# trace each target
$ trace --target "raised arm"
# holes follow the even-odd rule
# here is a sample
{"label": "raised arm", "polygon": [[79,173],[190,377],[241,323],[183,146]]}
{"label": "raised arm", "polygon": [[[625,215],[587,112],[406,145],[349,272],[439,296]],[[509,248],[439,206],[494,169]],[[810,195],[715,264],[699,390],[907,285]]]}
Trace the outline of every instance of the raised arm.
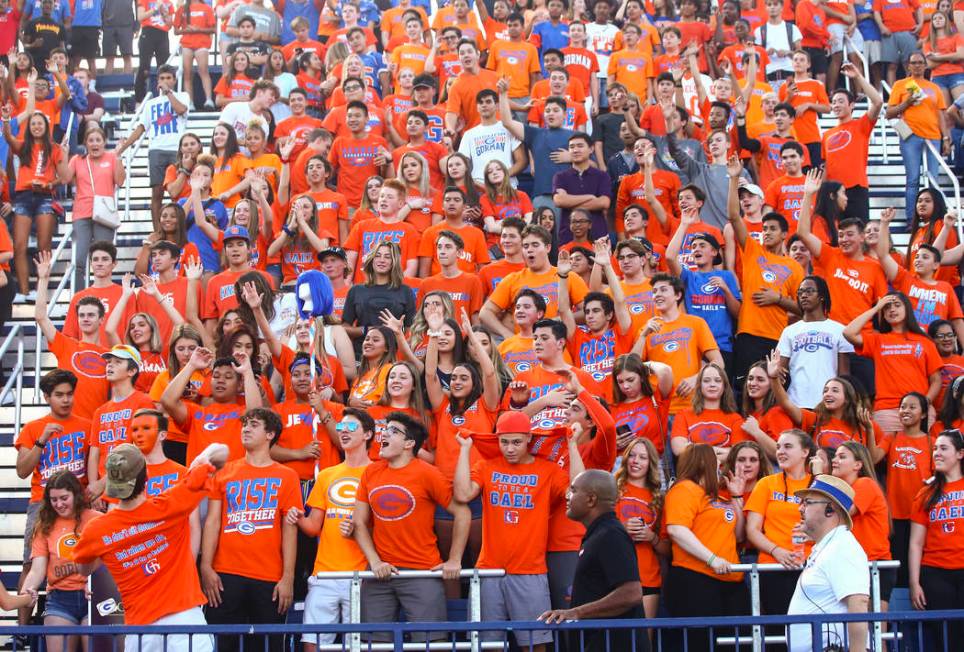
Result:
{"label": "raised arm", "polygon": [[896,212],[893,207],[887,207],[882,212],[880,216],[880,235],[876,248],[879,262],[884,272],[888,282],[893,281],[897,275],[899,270],[898,263],[890,256],[891,243],[889,230]]}
{"label": "raised arm", "polygon": [[[153,277],[143,274],[138,276],[141,283],[141,292],[155,299],[167,317],[171,322],[173,327],[177,327],[185,322],[184,317],[176,309],[173,302],[167,301],[158,289]],[[115,308],[115,312],[119,309]]]}
{"label": "raised arm", "polygon": [[182,424],[187,420],[188,410],[181,398],[194,373],[199,370],[209,368],[214,360],[214,353],[205,347],[198,347],[192,353],[188,361],[179,372],[171,380],[160,397],[161,406],[177,424]]}
{"label": "raised arm", "polygon": [[117,334],[117,331],[128,304],[134,295],[134,290],[132,284],[132,275],[128,273],[122,277],[122,293],[116,304],[111,311],[105,324],[104,327],[108,342],[112,347],[123,343]]}
{"label": "raised arm", "polygon": [[34,311],[35,319],[40,330],[49,343],[55,339],[58,332],[48,315],[48,288],[52,263],[52,253],[48,251],[39,251],[35,259],[37,278],[37,294]]}
{"label": "raised arm", "polygon": [[426,391],[432,408],[437,409],[442,405],[445,399],[445,393],[437,374],[439,353],[438,348],[438,332],[444,321],[440,310],[431,305],[424,308],[425,317],[429,327],[427,333],[428,341],[425,359],[425,379]]}
{"label": "raised arm", "polygon": [[613,299],[615,316],[621,334],[625,336],[629,333],[632,326],[632,319],[626,301],[625,293],[618,277],[612,265],[611,247],[608,235],[598,239],[594,243],[595,254],[594,258],[603,269]]}
{"label": "raised arm", "polygon": [[523,123],[516,121],[512,116],[508,93],[509,84],[507,78],[503,78],[498,81],[497,88],[499,95],[499,106],[500,116],[502,123],[513,137],[520,141],[524,141],[525,137],[525,129]]}
{"label": "raised arm", "polygon": [[557,266],[558,288],[558,314],[559,318],[567,328],[567,337],[571,338],[576,329],[576,324],[574,316],[572,312],[569,291],[568,277],[571,272],[570,256],[568,250],[561,250],[558,254]]}
{"label": "raised arm", "polygon": [[798,220],[797,233],[810,251],[814,258],[819,258],[823,244],[821,240],[812,233],[811,223],[814,199],[818,193],[823,180],[823,171],[819,168],[813,168],[807,172],[804,187],[804,192]]}
{"label": "raised arm", "polygon": [[466,334],[470,357],[478,364],[481,374],[483,385],[482,399],[488,409],[493,410],[499,407],[501,396],[501,382],[491,358],[484,348],[477,334],[472,328],[471,320],[466,310],[462,307],[460,319],[462,329]]}
{"label": "raised arm", "polygon": [[690,226],[696,222],[697,216],[690,214],[682,214],[680,218],[680,222],[673,236],[667,245],[666,250],[666,262],[669,269],[672,274],[678,276],[681,274],[682,270],[678,260],[686,234]]}
{"label": "raised arm", "polygon": [[471,471],[470,464],[473,441],[470,437],[466,437],[456,434],[456,440],[460,448],[453,483],[453,495],[456,500],[463,503],[468,503],[479,495],[481,488],[477,483],[471,480]]}
{"label": "raised arm", "polygon": [[785,371],[781,365],[779,351],[774,351],[767,357],[767,372],[771,382],[771,390],[778,406],[781,407],[791,420],[795,426],[799,427],[802,423],[803,413],[801,409],[790,400],[783,386],[783,378]]}
{"label": "raised arm", "polygon": [[841,67],[840,72],[851,79],[854,84],[868,99],[870,105],[866,114],[871,123],[876,123],[878,117],[883,106],[883,98],[873,85],[867,80],[863,76],[857,67],[849,62],[845,62]]}

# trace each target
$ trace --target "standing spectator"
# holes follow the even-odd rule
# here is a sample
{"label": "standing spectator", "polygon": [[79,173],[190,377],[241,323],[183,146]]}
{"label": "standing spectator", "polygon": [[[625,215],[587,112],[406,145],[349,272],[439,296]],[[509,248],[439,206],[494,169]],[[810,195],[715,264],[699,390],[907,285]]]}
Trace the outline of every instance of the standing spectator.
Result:
{"label": "standing spectator", "polygon": [[103,20],[103,0],[83,0],[79,2],[71,3],[75,13],[70,23],[70,68],[77,70],[82,60],[86,61],[87,69],[92,77],[96,77],[96,67],[95,60],[100,54],[99,42],[100,38],[100,31]]}
{"label": "standing spectator", "polygon": [[188,1],[178,8],[174,20],[175,34],[181,37],[183,87],[187,92],[192,110],[196,107],[194,100],[194,89],[193,66],[196,61],[205,97],[204,108],[211,111],[215,108],[213,100],[212,84],[208,68],[209,51],[216,23],[212,8],[207,3]]}
{"label": "standing spectator", "polygon": [[[297,472],[273,460],[268,451],[279,439],[282,429],[280,417],[270,409],[256,408],[245,412],[241,419],[241,442],[245,451],[244,458],[230,462],[216,475],[209,501],[202,542],[200,570],[203,589],[208,599],[207,617],[211,624],[283,623],[292,601],[296,548],[296,527],[285,519],[289,510],[303,506]],[[254,644],[254,636],[247,636],[243,645],[240,636],[219,636],[218,649],[233,651]],[[266,640],[267,649],[276,652],[282,649],[282,636],[275,635]],[[263,494],[246,488],[250,486],[263,487]]]}
{"label": "standing spectator", "polygon": [[[531,26],[531,33],[529,39],[538,49],[540,62],[544,62],[544,57],[547,51],[553,49],[560,50],[569,45],[569,33],[570,21],[564,19],[563,15],[566,9],[566,0],[547,0],[546,9],[548,16],[548,20],[540,21]],[[544,65],[542,73],[546,72]]]}
{"label": "standing spectator", "polygon": [[128,0],[102,0],[103,50],[102,54],[106,59],[105,73],[110,75],[115,73],[116,54],[122,57],[124,75],[130,75],[133,71],[132,60],[134,36],[139,28],[133,10],[133,4]]}
{"label": "standing spectator", "polygon": [[539,54],[534,45],[524,40],[524,17],[519,13],[514,13],[505,18],[509,36],[506,40],[498,39],[492,45],[489,52],[486,67],[494,71],[501,77],[509,77],[511,81],[509,90],[510,100],[519,105],[524,105],[530,100],[533,85],[541,79]]}
{"label": "standing spectator", "polygon": [[481,68],[479,47],[474,40],[465,38],[459,42],[457,50],[462,71],[449,89],[446,105],[445,126],[445,135],[454,139],[457,134],[479,124],[480,117],[476,107],[478,92],[484,89],[495,90],[499,79],[495,72]]}
{"label": "standing spectator", "polygon": [[558,244],[563,245],[574,239],[569,228],[569,215],[574,207],[587,211],[591,220],[591,239],[595,240],[605,236],[613,230],[607,218],[612,199],[612,181],[608,173],[591,165],[592,141],[585,133],[576,133],[568,138],[567,146],[571,167],[556,173],[552,178],[553,204],[562,209],[558,223]]}
{"label": "standing spectator", "polygon": [[937,84],[926,79],[927,61],[923,53],[915,52],[909,56],[906,64],[909,76],[896,82],[893,86],[889,99],[885,117],[889,120],[900,118],[910,132],[909,136],[902,134],[898,141],[905,172],[905,209],[908,223],[915,217],[915,201],[920,185],[923,161],[923,156],[927,156],[927,170],[936,178],[940,173],[938,154],[949,157],[951,150],[950,127],[944,112],[947,107],[943,92]]}
{"label": "standing spectator", "polygon": [[[588,39],[586,48],[595,54],[599,68],[597,75],[599,82],[601,108],[607,108],[606,94],[609,65],[609,60],[615,49],[616,36],[621,32],[618,27],[610,21],[615,8],[609,0],[597,0],[592,6],[594,20],[586,24],[586,31]],[[641,70],[640,77],[645,74]],[[641,102],[646,98],[640,98]]]}
{"label": "standing spectator", "polygon": [[125,182],[127,172],[114,153],[106,151],[107,135],[98,127],[90,127],[85,132],[84,144],[86,149],[86,156],[74,155],[68,163],[66,173],[62,181],[75,187],[72,222],[74,228],[72,239],[76,259],[75,278],[75,287],[77,291],[84,289],[86,285],[89,248],[92,242],[101,241],[114,242],[115,230],[93,220],[95,196],[116,197],[116,192]]}
{"label": "standing spectator", "polygon": [[[151,61],[153,57],[160,74],[160,67],[166,65],[170,55],[169,32],[173,23],[174,9],[169,0],[138,0],[137,17],[141,26],[141,33],[138,41],[139,63],[134,85],[134,98],[139,104],[146,94],[148,79],[152,68]],[[162,94],[160,87],[160,80],[158,75],[158,95]]]}
{"label": "standing spectator", "polygon": [[464,155],[471,161],[472,177],[477,184],[485,183],[485,169],[490,161],[500,161],[508,170],[512,185],[516,186],[516,175],[525,169],[526,159],[523,143],[511,134],[499,118],[498,109],[498,94],[492,89],[484,89],[479,91],[476,97],[476,106],[480,120],[479,124],[465,131],[462,136],[458,151]]}
{"label": "standing spectator", "polygon": [[765,67],[766,79],[777,92],[788,80],[794,76],[791,55],[796,50],[801,46],[802,34],[797,26],[783,19],[784,2],[780,0],[765,0],[767,21],[753,31],[755,42],[765,50],[769,60]]}
{"label": "standing spectator", "polygon": [[319,33],[319,25],[321,13],[325,4],[317,0],[274,0],[272,4],[276,11],[280,13],[280,43],[285,44],[291,43],[295,39],[300,27],[294,21],[303,21],[308,34],[314,35]]}
{"label": "standing spectator", "polygon": [[[44,76],[49,79],[49,84],[52,89],[56,88],[59,92],[52,95],[50,99],[60,102],[63,95],[63,104],[59,116],[59,122],[54,121],[54,137],[60,141],[64,138],[70,125],[69,141],[70,151],[74,153],[77,149],[77,135],[81,122],[80,116],[88,107],[85,93],[80,82],[71,75],[71,69],[68,64],[68,55],[66,49],[61,47],[51,51],[47,67],[48,73]],[[62,86],[67,88],[68,92],[64,94]]]}
{"label": "standing spectator", "polygon": [[234,129],[242,153],[246,155],[249,153],[244,145],[248,126],[253,121],[257,121],[265,134],[271,134],[266,116],[270,113],[270,107],[280,98],[280,91],[274,83],[264,80],[258,80],[252,85],[248,94],[248,101],[234,101],[227,105],[222,111],[219,117],[219,121],[229,125]]}
{"label": "standing spectator", "polygon": [[9,67],[11,63],[8,53],[13,49],[15,51],[19,34],[19,28],[21,17],[21,13],[17,6],[17,3],[10,0],[0,0],[0,54],[0,62]]}
{"label": "standing spectator", "polygon": [[106,113],[104,99],[100,94],[93,90],[92,86],[93,78],[90,71],[83,68],[79,68],[74,71],[74,77],[81,87],[86,97],[87,103],[87,108],[83,111],[79,112],[80,123],[77,137],[79,142],[83,142],[88,124],[89,122],[97,123],[98,128],[101,120]]}
{"label": "standing spectator", "polygon": [[150,99],[147,106],[143,109],[140,122],[128,137],[118,145],[114,153],[118,157],[147,131],[150,138],[148,150],[149,176],[152,189],[151,207],[154,230],[158,229],[161,205],[164,197],[164,188],[163,183],[167,167],[175,163],[181,137],[186,131],[190,99],[186,93],[174,91],[176,84],[176,70],[173,66],[162,65],[157,72],[158,96]]}
{"label": "standing spectator", "polygon": [[880,61],[887,64],[886,75],[889,85],[894,86],[898,67],[906,64],[911,56],[917,49],[917,37],[923,25],[923,13],[917,0],[874,0],[874,18],[880,29],[882,36]]}
{"label": "standing spectator", "polygon": [[273,10],[266,7],[263,0],[253,0],[249,3],[243,3],[233,12],[225,30],[225,48],[236,42],[240,35],[239,22],[246,17],[251,17],[255,22],[255,30],[252,37],[255,41],[263,41],[270,45],[277,45],[281,43],[281,17]]}
{"label": "standing spectator", "polygon": [[874,89],[853,64],[845,63],[840,70],[867,97],[869,104],[867,112],[859,118],[852,116],[857,96],[845,89],[834,89],[831,99],[832,111],[839,121],[839,125],[829,130],[823,135],[821,160],[826,161],[826,178],[841,183],[846,189],[847,200],[846,217],[858,217],[865,222],[869,219],[869,183],[867,179],[867,166],[870,136],[878,118],[883,102],[881,95]]}
{"label": "standing spectator", "polygon": [[[54,5],[54,0],[41,0],[41,14],[34,18],[28,18],[22,30],[21,40],[25,49],[32,57],[38,68],[49,58],[50,52],[55,48],[65,46],[65,30],[63,23],[59,22],[53,17]],[[25,14],[25,19],[29,15]]]}
{"label": "standing spectator", "polygon": [[947,15],[936,10],[929,20],[930,31],[923,47],[923,51],[927,57],[928,65],[931,69],[931,80],[941,88],[946,104],[950,105],[952,100],[956,100],[964,91],[964,61],[959,52],[964,43],[961,36],[954,27]]}
{"label": "standing spectator", "polygon": [[778,93],[781,102],[789,102],[794,108],[796,112],[793,125],[797,140],[807,148],[812,166],[819,166],[823,161],[821,150],[821,132],[817,120],[818,115],[831,111],[830,103],[824,84],[810,77],[812,65],[811,53],[805,48],[792,53],[791,60],[793,75],[785,85],[781,86]]}

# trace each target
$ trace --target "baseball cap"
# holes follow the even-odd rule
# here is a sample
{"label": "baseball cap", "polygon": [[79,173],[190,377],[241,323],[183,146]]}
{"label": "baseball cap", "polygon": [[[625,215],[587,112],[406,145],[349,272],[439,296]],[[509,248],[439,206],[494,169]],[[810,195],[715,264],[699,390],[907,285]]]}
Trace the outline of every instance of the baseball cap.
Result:
{"label": "baseball cap", "polygon": [[692,234],[691,238],[691,242],[694,240],[702,240],[708,243],[712,248],[716,249],[718,253],[714,259],[713,264],[718,265],[722,264],[721,246],[715,236],[707,232],[697,232]]}
{"label": "baseball cap", "polygon": [[529,417],[524,413],[520,411],[507,411],[502,414],[497,421],[496,430],[496,435],[507,434],[531,434],[531,426]]}
{"label": "baseball cap", "polygon": [[142,452],[133,444],[126,443],[118,446],[109,454],[106,463],[106,480],[105,493],[108,497],[123,500],[131,497],[138,476],[147,464]]}
{"label": "baseball cap", "polygon": [[337,256],[347,263],[347,254],[343,248],[336,246],[331,246],[317,253],[317,258],[320,262],[326,257],[330,255]]}
{"label": "baseball cap", "polygon": [[101,354],[101,357],[105,359],[111,357],[133,361],[140,367],[142,361],[140,353],[133,347],[129,345],[115,345],[108,351]]}
{"label": "baseball cap", "polygon": [[434,89],[438,87],[434,77],[429,74],[418,74],[413,81],[413,88],[426,87]]}
{"label": "baseball cap", "polygon": [[248,230],[244,227],[237,225],[231,225],[223,233],[222,241],[226,242],[230,239],[243,239],[246,241],[250,242],[250,238]]}
{"label": "baseball cap", "polygon": [[841,509],[849,529],[853,529],[853,522],[850,513],[853,503],[855,494],[853,489],[846,481],[831,475],[817,475],[810,486],[795,492],[795,497],[804,498],[809,494],[816,494],[826,497]]}
{"label": "baseball cap", "polygon": [[761,198],[765,198],[764,191],[758,185],[754,184],[746,184],[739,187],[738,191],[746,191]]}
{"label": "baseball cap", "polygon": [[180,256],[181,252],[181,248],[177,246],[174,242],[167,240],[162,240],[151,245],[150,249],[151,251],[162,250],[167,250],[176,258]]}

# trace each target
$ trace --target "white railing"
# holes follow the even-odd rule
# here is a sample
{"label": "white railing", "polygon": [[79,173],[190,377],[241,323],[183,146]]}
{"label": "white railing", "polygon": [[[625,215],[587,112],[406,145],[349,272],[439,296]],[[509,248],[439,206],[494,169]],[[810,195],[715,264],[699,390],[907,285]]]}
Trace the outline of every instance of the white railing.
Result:
{"label": "white railing", "polygon": [[[939,176],[940,170],[930,171],[928,164],[928,153],[932,154],[937,161],[939,166],[944,172],[951,182],[954,192],[954,208],[959,218],[962,214],[961,211],[961,194],[959,181],[953,171],[944,159],[941,153],[936,150],[931,142],[924,140],[925,149],[922,153],[922,177],[927,179],[932,187],[940,192]],[[957,233],[959,242],[964,242],[964,226],[958,218],[957,223]]]}
{"label": "white railing", "polygon": [[[144,135],[142,134],[128,149],[122,156],[122,161],[127,172],[125,182],[124,222],[128,222],[130,217],[130,207],[131,181],[132,175],[130,169],[134,158],[139,150]],[[154,96],[150,91],[145,96],[140,106],[132,117],[128,131],[128,135],[134,131],[148,102]]]}
{"label": "white railing", "polygon": [[[0,394],[0,406],[4,403],[11,392],[15,390],[14,396],[15,400],[14,433],[19,433],[21,427],[22,393],[22,378],[25,365],[24,350],[24,337],[17,337],[23,329],[23,324],[18,323],[13,326],[0,347],[0,361],[5,356],[13,341],[17,340],[17,361]],[[38,337],[40,336],[38,327]]]}
{"label": "white railing", "polygon": [[[58,300],[68,283],[73,283],[74,272],[77,264],[74,260],[74,250],[72,246],[71,251],[71,261],[68,265],[63,276],[54,292],[49,295],[48,304],[46,308],[47,316],[51,317]],[[38,326],[35,342],[34,397],[35,402],[39,402],[41,397],[39,378],[42,366],[41,361],[41,356],[43,345],[43,335]],[[67,229],[59,244],[52,254],[50,265],[52,270],[69,242],[72,241],[73,226],[71,224]],[[19,408],[21,400],[19,394],[16,402]]]}
{"label": "white railing", "polygon": [[[314,577],[320,580],[350,580],[349,620],[347,624],[361,624],[361,581],[376,579],[372,571],[357,571],[355,572],[318,572]],[[469,569],[460,571],[460,578],[469,578],[468,622],[481,622],[481,578],[505,577],[505,571],[501,569]],[[467,642],[442,641],[404,644],[403,650],[470,650],[474,652],[481,650],[493,649],[502,650],[504,646],[503,642],[481,643],[478,631],[472,631]],[[365,642],[363,647],[360,633],[348,634],[348,651],[359,652],[363,649],[367,652],[376,652],[397,650],[392,643],[381,643]],[[442,571],[428,571],[404,570],[388,579],[415,579],[442,578]],[[318,645],[318,650],[325,652],[341,652],[346,649],[342,644]]]}
{"label": "white railing", "polygon": [[[761,572],[783,572],[791,570],[780,564],[772,563],[770,564],[736,564],[730,566],[731,571],[748,573],[750,578],[751,600],[751,612],[754,617],[762,615],[759,580]],[[880,569],[898,569],[901,563],[895,559],[885,561],[874,561],[869,563],[871,584],[870,588],[871,596],[871,611],[875,613],[879,612],[881,607],[880,588]],[[754,625],[752,630],[753,646],[753,652],[762,652],[765,643],[770,644],[786,644],[787,640],[785,635],[764,636],[762,626]],[[872,637],[874,642],[874,650],[879,651],[883,650],[882,641],[887,640],[894,640],[895,636],[893,632],[887,633],[883,632],[881,622],[877,621],[873,623]],[[732,646],[737,644],[737,637],[717,637],[716,641],[718,645]]]}

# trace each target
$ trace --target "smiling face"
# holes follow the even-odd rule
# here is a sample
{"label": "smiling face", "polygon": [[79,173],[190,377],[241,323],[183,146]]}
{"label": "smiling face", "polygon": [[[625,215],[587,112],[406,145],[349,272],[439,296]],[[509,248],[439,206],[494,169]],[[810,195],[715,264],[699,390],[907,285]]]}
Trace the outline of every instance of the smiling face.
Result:
{"label": "smiling face", "polygon": [[830,380],[825,383],[822,395],[823,404],[831,412],[842,409],[846,402],[846,397],[844,387],[841,383],[835,380]]}
{"label": "smiling face", "polygon": [[946,474],[954,472],[955,468],[959,469],[961,464],[961,460],[964,459],[964,449],[959,449],[955,447],[955,439],[951,436],[944,435],[937,437],[935,442],[933,452],[934,470]]}
{"label": "smiling face", "polygon": [[413,393],[415,385],[415,380],[410,369],[406,365],[400,364],[396,364],[391,368],[387,377],[386,388],[390,397],[394,399],[399,398],[407,400]]}
{"label": "smiling face", "polygon": [[49,493],[49,501],[51,506],[57,515],[62,518],[68,518],[73,515],[75,508],[74,494],[69,489],[51,489]]}
{"label": "smiling face", "polygon": [[362,343],[362,353],[365,358],[371,360],[377,359],[383,355],[387,350],[387,343],[383,334],[380,330],[372,328],[368,331]]}
{"label": "smiling face", "polygon": [[939,353],[942,357],[953,355],[956,351],[956,346],[957,342],[956,335],[952,326],[947,324],[938,327],[933,338]]}
{"label": "smiling face", "polygon": [[136,348],[143,350],[148,347],[153,336],[153,329],[149,323],[143,316],[135,315],[129,323],[128,330],[128,335]]}
{"label": "smiling face", "polygon": [[541,318],[543,313],[537,310],[534,300],[529,296],[520,296],[515,303],[513,314],[516,325],[530,327]]}
{"label": "smiling face", "polygon": [[769,377],[761,367],[753,367],[748,372],[745,387],[751,399],[756,400],[761,400],[765,398],[770,389],[770,381]]}

